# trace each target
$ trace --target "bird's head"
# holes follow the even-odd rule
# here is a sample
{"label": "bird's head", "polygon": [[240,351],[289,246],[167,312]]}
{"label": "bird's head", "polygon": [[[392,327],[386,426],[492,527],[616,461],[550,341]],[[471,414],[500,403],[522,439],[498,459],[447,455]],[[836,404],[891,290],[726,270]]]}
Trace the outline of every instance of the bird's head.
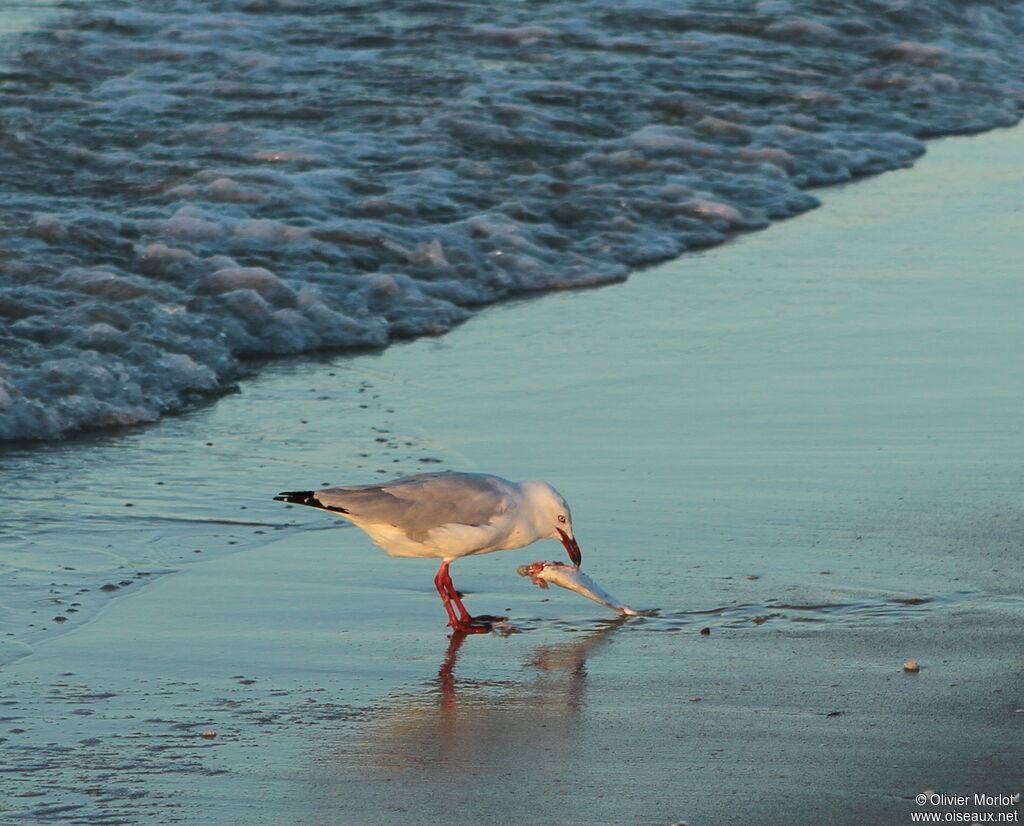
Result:
{"label": "bird's head", "polygon": [[535,522],[540,538],[555,538],[561,541],[574,565],[579,566],[581,562],[581,552],[573,532],[571,513],[568,504],[562,496],[548,484],[543,482],[525,482],[521,484],[533,508]]}

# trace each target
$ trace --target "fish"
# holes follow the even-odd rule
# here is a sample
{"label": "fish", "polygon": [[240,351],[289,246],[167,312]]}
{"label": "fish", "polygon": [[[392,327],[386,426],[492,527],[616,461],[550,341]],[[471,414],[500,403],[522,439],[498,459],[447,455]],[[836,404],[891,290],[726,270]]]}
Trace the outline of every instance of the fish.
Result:
{"label": "fish", "polygon": [[517,570],[518,574],[525,577],[530,577],[534,584],[546,589],[550,583],[578,593],[616,611],[625,616],[652,616],[656,614],[655,610],[637,610],[625,605],[605,590],[577,567],[560,562],[537,561],[531,564],[519,566]]}

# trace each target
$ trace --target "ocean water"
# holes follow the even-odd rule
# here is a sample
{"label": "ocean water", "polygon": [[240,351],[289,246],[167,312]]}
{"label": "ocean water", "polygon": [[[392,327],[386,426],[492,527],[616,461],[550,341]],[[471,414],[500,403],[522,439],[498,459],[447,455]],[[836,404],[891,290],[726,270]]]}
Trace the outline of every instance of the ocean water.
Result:
{"label": "ocean water", "polygon": [[631,271],[806,211],[818,203],[806,190],[910,164],[931,136],[980,131],[1017,122],[1024,102],[1024,3],[928,0],[766,0],[461,3],[413,0],[370,3],[311,0],[95,0],[66,4],[25,34],[4,36],[0,56],[0,440],[53,440],[87,428],[146,423],[228,392],[266,356],[387,346],[397,339],[444,333],[483,305],[514,295],[618,281]]}

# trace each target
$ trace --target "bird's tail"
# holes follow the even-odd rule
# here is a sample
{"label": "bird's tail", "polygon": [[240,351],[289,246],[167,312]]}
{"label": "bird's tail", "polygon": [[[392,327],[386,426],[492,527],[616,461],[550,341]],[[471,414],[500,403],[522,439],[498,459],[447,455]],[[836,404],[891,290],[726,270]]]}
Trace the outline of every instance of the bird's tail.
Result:
{"label": "bird's tail", "polygon": [[315,496],[313,491],[293,491],[289,492],[283,492],[273,498],[277,501],[305,505],[320,508],[324,508],[324,506]]}

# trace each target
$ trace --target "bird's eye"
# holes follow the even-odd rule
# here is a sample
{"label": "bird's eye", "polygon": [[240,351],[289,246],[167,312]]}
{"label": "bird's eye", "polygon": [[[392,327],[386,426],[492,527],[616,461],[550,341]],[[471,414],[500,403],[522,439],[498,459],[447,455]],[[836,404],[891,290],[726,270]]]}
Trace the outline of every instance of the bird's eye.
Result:
{"label": "bird's eye", "polygon": [[557,518],[560,523],[566,523],[567,520],[565,515],[564,515],[559,514]]}

